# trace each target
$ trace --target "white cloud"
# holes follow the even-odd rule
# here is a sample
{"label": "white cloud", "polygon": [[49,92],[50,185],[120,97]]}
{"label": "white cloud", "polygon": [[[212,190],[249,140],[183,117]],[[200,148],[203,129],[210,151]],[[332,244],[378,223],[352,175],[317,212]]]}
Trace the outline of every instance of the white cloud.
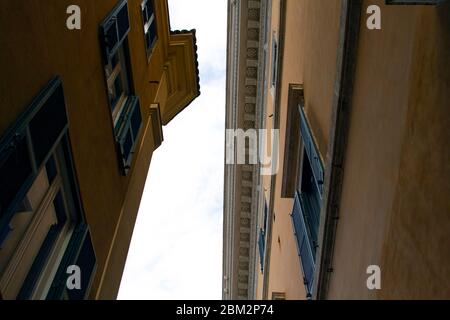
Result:
{"label": "white cloud", "polygon": [[119,293],[119,299],[221,299],[222,249],[222,223],[225,91],[227,0],[169,0],[169,4],[172,29],[196,29],[202,94],[164,129],[164,144],[154,153],[142,200]]}

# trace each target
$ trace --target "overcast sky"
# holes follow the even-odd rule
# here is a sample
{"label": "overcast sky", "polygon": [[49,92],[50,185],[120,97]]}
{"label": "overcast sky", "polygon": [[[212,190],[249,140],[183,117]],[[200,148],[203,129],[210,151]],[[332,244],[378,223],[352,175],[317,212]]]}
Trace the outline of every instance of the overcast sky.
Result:
{"label": "overcast sky", "polygon": [[201,96],[164,128],[164,142],[153,156],[130,248],[118,298],[125,299],[221,299],[222,255],[222,235],[225,92],[227,0],[169,0],[171,30],[196,28],[201,84]]}

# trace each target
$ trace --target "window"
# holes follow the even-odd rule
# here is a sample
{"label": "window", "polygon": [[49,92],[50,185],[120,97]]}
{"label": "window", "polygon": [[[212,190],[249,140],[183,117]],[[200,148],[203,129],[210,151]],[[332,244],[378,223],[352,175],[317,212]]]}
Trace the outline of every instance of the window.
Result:
{"label": "window", "polygon": [[[62,256],[69,250],[67,244],[74,236],[74,231],[80,224],[85,226],[83,212],[73,167],[62,83],[59,79],[54,79],[37,97],[28,109],[0,140],[0,291],[3,298],[10,299],[45,299],[51,290],[57,267],[63,262]],[[96,265],[95,253],[92,247],[81,254],[89,260],[91,265]],[[90,281],[94,272],[84,269],[86,281]],[[89,285],[83,289],[89,292]]]}
{"label": "window", "polygon": [[285,169],[283,179],[282,192],[284,197],[294,197],[294,203],[291,215],[294,232],[307,295],[311,297],[315,266],[315,258],[318,245],[318,236],[323,189],[324,171],[322,161],[303,107],[304,102],[302,85],[290,85],[290,91],[288,101],[289,114],[288,118],[285,163]]}
{"label": "window", "polygon": [[153,0],[144,0],[141,5],[141,11],[142,13],[145,42],[147,57],[150,57],[155,44],[157,40],[157,35],[156,16],[155,14]]}
{"label": "window", "polygon": [[134,152],[137,146],[142,121],[139,98],[132,94],[132,89],[130,61],[127,36],[130,30],[130,25],[128,9],[128,4],[126,0],[122,0],[113,10],[103,22],[100,27],[100,35],[105,68],[105,75],[108,92],[108,96],[117,147],[118,156],[120,168],[123,175],[127,175],[131,167]]}
{"label": "window", "polygon": [[263,217],[262,226],[259,231],[258,240],[258,244],[260,259],[261,272],[263,272],[264,268],[264,262],[266,247],[266,243],[268,216],[268,210],[267,203],[264,199],[264,213]]}
{"label": "window", "polygon": [[272,39],[272,71],[271,86],[275,88],[277,84],[278,70],[278,44],[276,39],[275,38],[275,34],[274,32]]}
{"label": "window", "polygon": [[286,300],[286,294],[283,292],[272,292],[272,300]]}
{"label": "window", "polygon": [[112,57],[107,63],[105,67],[105,72],[107,81],[109,102],[110,104],[114,126],[117,125],[118,120],[130,94],[128,76],[126,62],[126,56],[124,46],[120,46]]}

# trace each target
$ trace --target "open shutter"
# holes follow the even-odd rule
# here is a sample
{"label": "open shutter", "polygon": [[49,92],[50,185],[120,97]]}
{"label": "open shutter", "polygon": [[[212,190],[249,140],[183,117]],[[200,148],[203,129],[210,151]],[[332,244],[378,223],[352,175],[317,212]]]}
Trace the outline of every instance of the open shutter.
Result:
{"label": "open shutter", "polygon": [[305,214],[304,209],[301,202],[300,196],[298,192],[296,192],[293,209],[291,215],[294,232],[296,239],[297,248],[300,261],[302,269],[304,282],[308,296],[311,296],[312,290],[313,279],[315,270],[315,261],[314,252],[310,240],[310,235],[308,231],[307,222],[305,219]]}
{"label": "open shutter", "polygon": [[130,24],[127,0],[125,0],[120,3],[115,8],[102,23],[100,27],[100,35],[103,48],[104,57],[108,61],[110,58],[116,51],[125,39],[128,34],[130,30]]}
{"label": "open shutter", "polygon": [[118,145],[120,162],[122,166],[123,175],[127,175],[132,163],[132,158],[138,141],[140,129],[142,125],[142,117],[141,115],[139,97],[131,96],[122,117],[118,136],[117,137],[117,141]]}
{"label": "open shutter", "polygon": [[311,168],[318,188],[321,196],[322,196],[323,192],[324,176],[324,170],[321,158],[317,146],[315,142],[309,125],[304,112],[303,107],[299,105],[300,115],[300,129],[304,145],[306,152],[311,164]]}

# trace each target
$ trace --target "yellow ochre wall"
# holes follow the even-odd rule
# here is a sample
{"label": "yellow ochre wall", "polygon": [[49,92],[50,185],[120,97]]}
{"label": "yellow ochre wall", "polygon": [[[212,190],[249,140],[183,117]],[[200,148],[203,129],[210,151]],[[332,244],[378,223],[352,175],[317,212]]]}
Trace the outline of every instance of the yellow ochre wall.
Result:
{"label": "yellow ochre wall", "polygon": [[[131,29],[128,37],[134,93],[140,97],[144,128],[138,150],[134,157],[134,169],[125,177],[121,175],[117,158],[99,38],[99,26],[117,4],[118,0],[36,0],[18,1],[9,0],[1,2],[0,11],[0,63],[3,74],[0,83],[0,136],[10,126],[31,102],[38,92],[57,74],[62,78],[69,118],[69,132],[71,139],[74,161],[83,203],[97,258],[97,271],[90,297],[112,299],[116,297],[140,201],[152,154],[155,148],[152,125],[150,119],[150,104],[162,101],[161,109],[165,108],[168,97],[161,95],[156,99],[157,92],[168,92],[158,87],[167,85],[164,80],[166,76],[164,67],[169,55],[171,39],[178,37],[170,35],[167,0],[155,0],[155,6],[158,34],[158,40],[150,60],[147,60],[140,8],[141,0],[128,0]],[[192,73],[195,69],[195,61],[184,60],[178,67],[181,71],[176,70],[179,80],[193,82],[183,86],[197,88],[196,80]],[[69,5],[78,5],[81,9],[81,30],[67,30],[66,25],[66,10]],[[181,42],[190,44],[192,52],[185,56],[195,58],[193,35],[179,35],[183,38]],[[189,101],[199,93],[195,90],[183,102]],[[186,69],[191,73],[185,76]]]}

